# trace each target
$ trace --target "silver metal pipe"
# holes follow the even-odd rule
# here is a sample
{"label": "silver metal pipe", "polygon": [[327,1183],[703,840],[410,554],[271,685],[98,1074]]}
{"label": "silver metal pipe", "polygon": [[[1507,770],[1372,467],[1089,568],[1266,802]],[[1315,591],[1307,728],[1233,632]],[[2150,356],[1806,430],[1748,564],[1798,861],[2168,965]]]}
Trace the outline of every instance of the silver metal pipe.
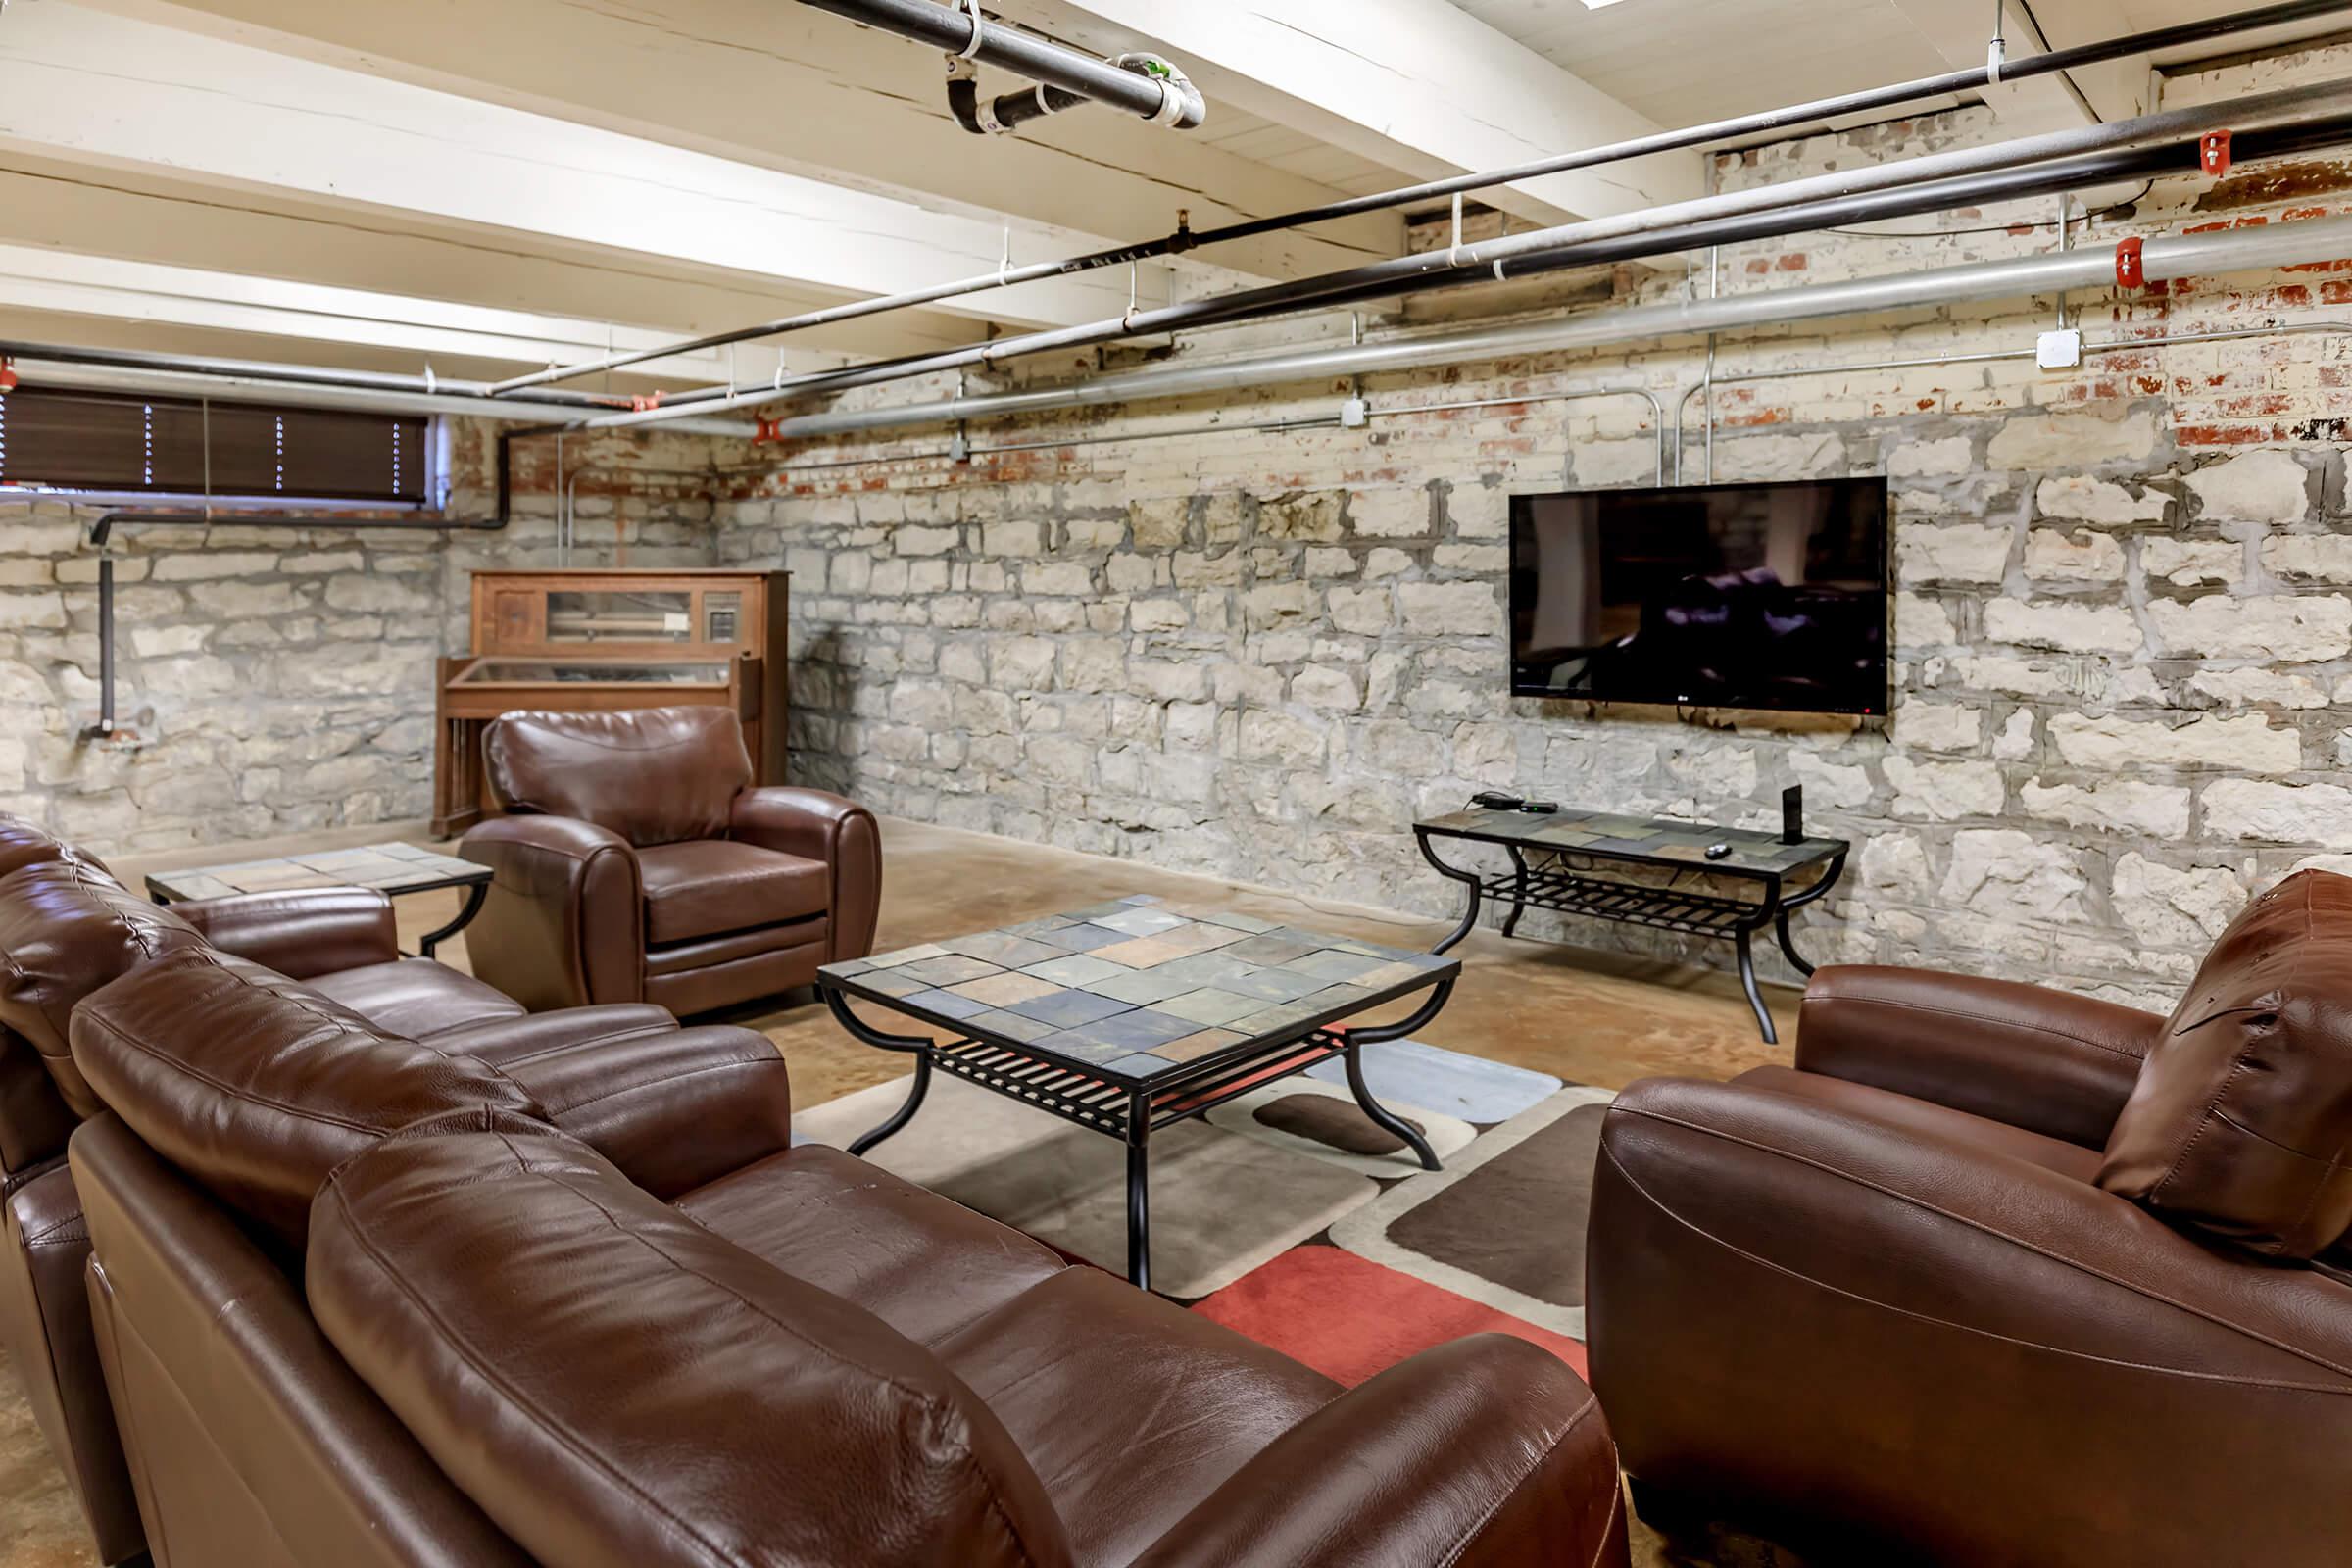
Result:
{"label": "silver metal pipe", "polygon": [[[0,340],[0,355],[126,370],[147,370],[245,377],[275,382],[487,400],[493,390],[487,383],[423,374],[361,370],[219,357]],[[627,405],[628,399],[566,391],[545,393],[536,401],[574,409],[615,409]]]}
{"label": "silver metal pipe", "polygon": [[[1167,332],[1192,325],[1280,312],[1372,286],[1406,293],[1437,279],[1493,270],[1499,279],[1513,258],[1541,256],[1553,266],[1583,245],[1598,246],[1631,237],[1917,184],[1943,182],[2098,152],[2193,137],[2209,129],[2263,130],[2300,125],[2338,114],[2352,102],[2352,79],[2337,79],[2222,103],[2190,106],[2110,124],[2089,126],[1830,173],[1410,256],[1322,276],[1221,295],[1076,326],[1021,335],[900,362],[787,378],[778,387],[693,404],[710,414],[768,402],[785,393],[813,395],[1035,354]],[[666,408],[587,418],[590,428],[626,427],[675,417]]]}
{"label": "silver metal pipe", "polygon": [[[285,381],[255,375],[162,369],[131,369],[36,358],[18,358],[16,367],[26,383],[75,389],[176,394],[199,398],[235,392],[255,400],[295,406],[393,414],[460,416],[506,422],[575,425],[580,410],[574,405],[328,385],[308,381]],[[670,429],[749,440],[760,432],[757,422],[712,417],[689,417],[668,422]]]}
{"label": "silver metal pipe", "polygon": [[1131,71],[1098,57],[977,16],[977,8],[940,5],[934,0],[803,0],[804,4],[923,43],[950,54],[1000,67],[1034,80],[1180,128],[1195,128],[1204,122],[1207,108],[1199,91],[1188,82],[1172,81]]}
{"label": "silver metal pipe", "polygon": [[[866,300],[596,361],[556,368],[494,384],[499,394],[621,368],[659,357],[697,352],[868,317],[1009,285],[1059,276],[1410,205],[1504,184],[1757,134],[1984,87],[1991,78],[1986,68],[1977,68],[1728,119],[1501,169],[1410,186],[1200,231],[1179,230],[1158,240],[975,276],[912,291]],[[2000,79],[2014,80],[2351,10],[2352,0],[2297,0],[2282,4],[2046,53],[2001,65]]]}
{"label": "silver metal pipe", "polygon": [[[1571,318],[1362,345],[1313,349],[1217,364],[1165,367],[1041,388],[861,411],[834,411],[779,420],[774,433],[786,439],[839,435],[1170,397],[1230,392],[1256,386],[1383,373],[1654,339],[1765,329],[1796,321],[2115,285],[2113,253],[2076,249],[1914,273],[1585,314]],[[2352,256],[2352,217],[2340,216],[2211,233],[2151,238],[2143,250],[2144,274],[2151,280],[2330,261]]]}

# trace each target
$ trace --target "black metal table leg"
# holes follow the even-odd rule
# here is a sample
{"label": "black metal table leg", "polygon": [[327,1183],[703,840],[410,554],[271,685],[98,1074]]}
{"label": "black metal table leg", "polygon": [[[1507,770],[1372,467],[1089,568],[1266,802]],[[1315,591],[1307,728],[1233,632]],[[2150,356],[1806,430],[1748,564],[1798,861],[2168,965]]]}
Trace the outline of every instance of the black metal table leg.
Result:
{"label": "black metal table leg", "polygon": [[434,956],[439,944],[462,931],[476,917],[483,906],[490,886],[490,881],[486,879],[469,887],[460,912],[454,920],[422,937],[419,945],[420,955],[428,959]]}
{"label": "black metal table leg", "polygon": [[847,1152],[859,1156],[875,1146],[903,1129],[913,1117],[927,1094],[931,1074],[933,1042],[929,1037],[895,1035],[874,1028],[856,1016],[840,993],[831,986],[820,982],[820,994],[839,1023],[858,1040],[880,1049],[908,1053],[915,1056],[914,1081],[909,1097],[892,1116],[852,1143]]}
{"label": "black metal table leg", "polygon": [[1840,854],[1833,858],[1817,882],[1801,894],[1778,906],[1775,918],[1777,937],[1783,953],[1799,972],[1809,978],[1815,973],[1815,967],[1798,954],[1793,945],[1789,916],[1795,910],[1824,898],[1840,879],[1846,857]]}
{"label": "black metal table leg", "polygon": [[1151,1256],[1148,1185],[1149,1169],[1148,1150],[1151,1104],[1150,1097],[1138,1094],[1130,1100],[1127,1145],[1128,1279],[1139,1289],[1150,1290]]}
{"label": "black metal table leg", "polygon": [[1524,912],[1530,870],[1523,852],[1516,846],[1510,846],[1507,850],[1515,869],[1512,906],[1501,927],[1501,935],[1507,938],[1512,937]]}
{"label": "black metal table leg", "polygon": [[1442,1164],[1421,1133],[1380,1105],[1373,1098],[1364,1079],[1361,1062],[1361,1039],[1351,1032],[1348,1037],[1345,1060],[1348,1082],[1359,1106],[1373,1122],[1410,1147],[1425,1170],[1442,1171]]}
{"label": "black metal table leg", "polygon": [[1461,920],[1455,929],[1432,949],[1433,955],[1443,955],[1460,943],[1475,929],[1481,908],[1483,885],[1477,874],[1448,865],[1436,856],[1427,833],[1416,829],[1416,841],[1425,860],[1446,877],[1465,884],[1469,891],[1467,906]]}
{"label": "black metal table leg", "polygon": [[1777,1031],[1757,981],[1752,949],[1752,927],[1743,926],[1736,934],[1738,967],[1743,990],[1760,1025],[1763,1040],[1769,1044],[1777,1044]]}

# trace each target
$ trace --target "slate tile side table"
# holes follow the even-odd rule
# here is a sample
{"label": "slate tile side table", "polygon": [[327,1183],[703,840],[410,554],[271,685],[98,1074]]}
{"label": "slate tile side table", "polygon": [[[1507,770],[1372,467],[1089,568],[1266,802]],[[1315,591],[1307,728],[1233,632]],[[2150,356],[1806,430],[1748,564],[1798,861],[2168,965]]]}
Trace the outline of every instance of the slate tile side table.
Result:
{"label": "slate tile side table", "polygon": [[157,906],[241,894],[356,886],[375,889],[389,896],[465,888],[466,900],[456,919],[420,938],[420,956],[431,959],[439,944],[463,930],[480,910],[494,875],[490,867],[405,843],[396,842],[151,874],[145,878],[146,891]]}

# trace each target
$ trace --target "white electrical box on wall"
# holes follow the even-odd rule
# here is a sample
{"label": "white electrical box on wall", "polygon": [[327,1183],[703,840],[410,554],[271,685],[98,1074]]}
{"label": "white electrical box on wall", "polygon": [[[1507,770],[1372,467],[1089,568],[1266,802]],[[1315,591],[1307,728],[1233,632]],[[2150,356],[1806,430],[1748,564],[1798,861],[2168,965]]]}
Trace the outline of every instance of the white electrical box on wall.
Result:
{"label": "white electrical box on wall", "polygon": [[2040,333],[2037,343],[2037,363],[2042,369],[2074,368],[2082,362],[2082,335],[2077,328]]}

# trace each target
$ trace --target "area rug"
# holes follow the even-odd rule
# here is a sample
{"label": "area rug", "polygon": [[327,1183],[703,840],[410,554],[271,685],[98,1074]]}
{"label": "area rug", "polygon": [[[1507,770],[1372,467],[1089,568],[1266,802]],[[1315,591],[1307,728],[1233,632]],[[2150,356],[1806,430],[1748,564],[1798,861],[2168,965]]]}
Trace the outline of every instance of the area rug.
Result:
{"label": "area rug", "polygon": [[[1337,1062],[1265,1088],[1152,1137],[1151,1182],[1153,1282],[1161,1294],[1350,1386],[1425,1348],[1468,1334],[1502,1331],[1543,1346],[1582,1372],[1584,1237],[1601,1116],[1613,1094],[1410,1041],[1366,1047],[1364,1071],[1375,1098],[1423,1133],[1446,1168],[1432,1174],[1355,1106]],[[941,1073],[912,1124],[867,1155],[883,1168],[1025,1232],[1069,1255],[1121,1273],[1126,1246],[1124,1145]],[[795,1118],[799,1139],[843,1147],[888,1117],[909,1091],[904,1077],[808,1109]]]}

